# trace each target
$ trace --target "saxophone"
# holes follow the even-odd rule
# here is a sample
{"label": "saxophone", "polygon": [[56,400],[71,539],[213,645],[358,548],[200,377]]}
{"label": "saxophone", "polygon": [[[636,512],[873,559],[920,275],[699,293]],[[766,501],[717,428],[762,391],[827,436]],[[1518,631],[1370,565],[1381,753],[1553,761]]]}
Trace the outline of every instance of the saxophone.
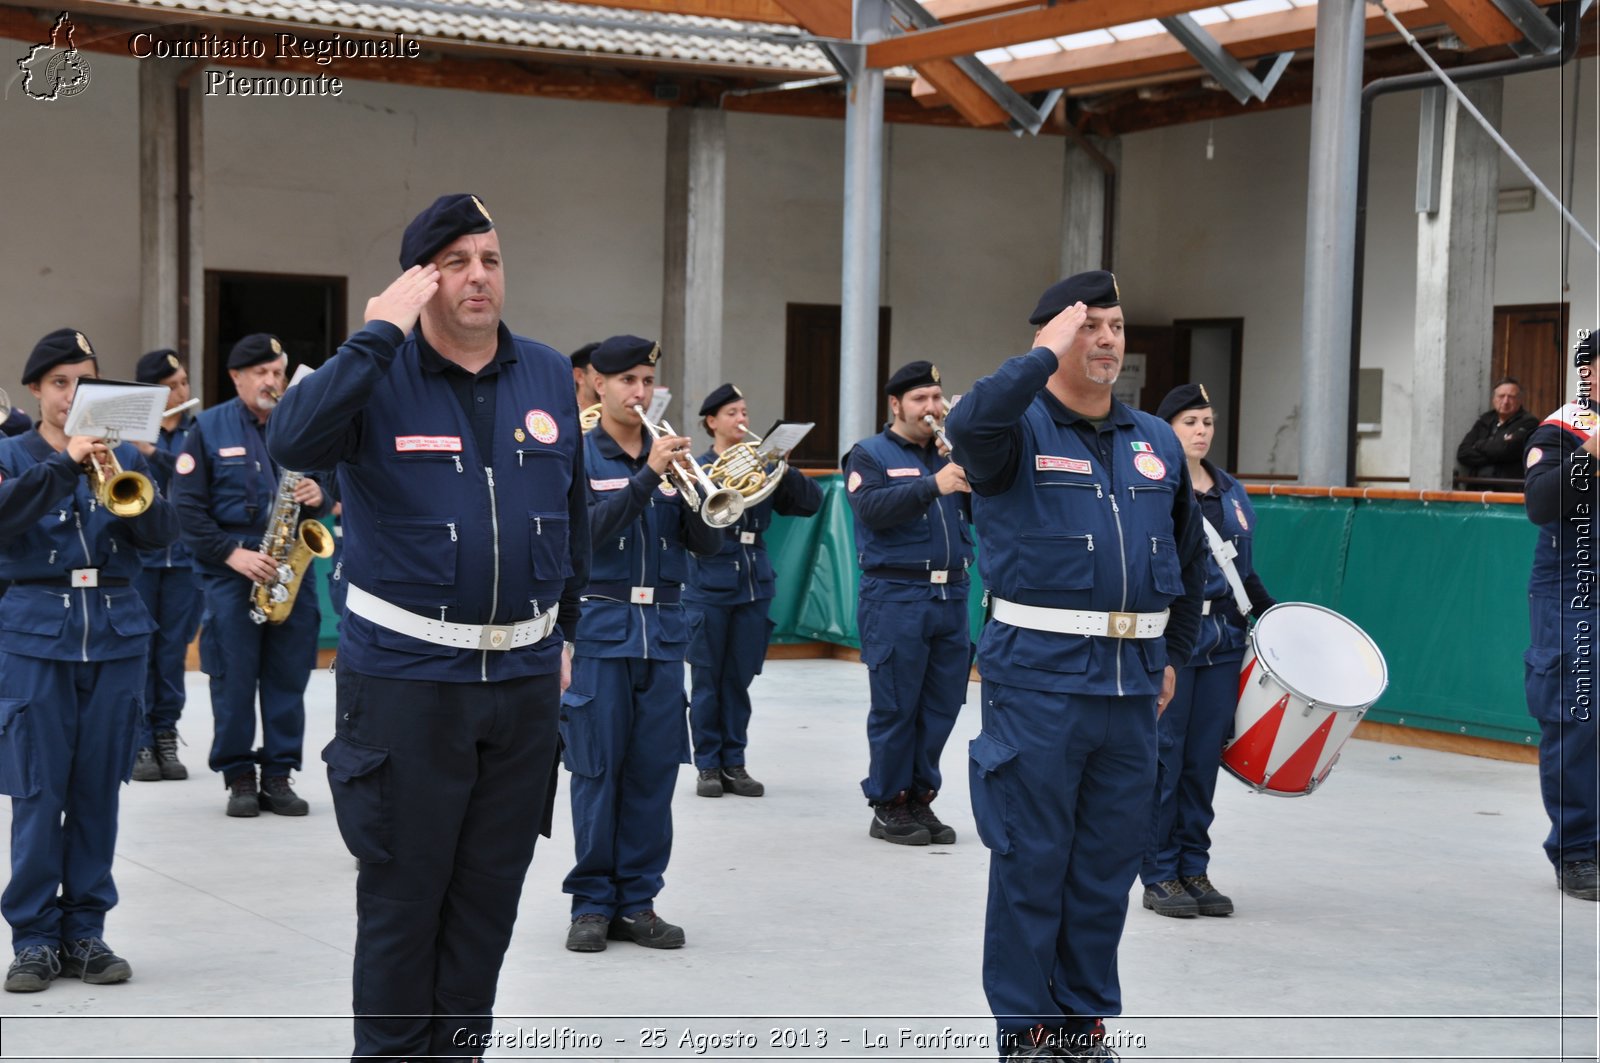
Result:
{"label": "saxophone", "polygon": [[260,549],[277,563],[277,572],[272,580],[254,583],[249,617],[255,624],[282,623],[290,615],[304,575],[313,557],[330,557],[334,550],[333,538],[324,525],[313,519],[299,521],[300,505],[293,497],[295,489],[304,477],[304,473],[283,470],[277,487],[276,500]]}

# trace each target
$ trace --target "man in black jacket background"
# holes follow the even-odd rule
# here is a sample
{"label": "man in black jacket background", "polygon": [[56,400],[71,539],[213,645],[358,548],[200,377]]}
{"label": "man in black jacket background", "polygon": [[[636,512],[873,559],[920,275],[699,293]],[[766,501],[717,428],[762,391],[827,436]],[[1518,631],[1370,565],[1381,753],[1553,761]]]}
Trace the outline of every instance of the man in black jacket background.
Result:
{"label": "man in black jacket background", "polygon": [[1492,393],[1492,408],[1479,417],[1458,446],[1457,460],[1467,477],[1523,480],[1523,450],[1528,437],[1539,423],[1536,417],[1523,408],[1521,386],[1515,378],[1505,377],[1496,383]]}

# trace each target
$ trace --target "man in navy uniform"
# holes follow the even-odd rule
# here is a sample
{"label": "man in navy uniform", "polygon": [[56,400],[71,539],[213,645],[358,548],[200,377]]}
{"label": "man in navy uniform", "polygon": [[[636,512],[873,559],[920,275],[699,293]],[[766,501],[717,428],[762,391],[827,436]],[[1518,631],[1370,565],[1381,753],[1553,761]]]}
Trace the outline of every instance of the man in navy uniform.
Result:
{"label": "man in navy uniform", "polygon": [[[286,816],[306,816],[309,805],[293,791],[289,773],[301,768],[305,716],[304,692],[316,660],[320,613],[313,583],[308,576],[287,618],[278,624],[253,622],[250,615],[255,584],[275,580],[279,561],[260,549],[277,502],[282,470],[267,454],[265,430],[285,388],[287,356],[278,337],[259,332],[240,339],[229,353],[228,368],[237,396],[200,414],[175,464],[174,495],[184,539],[201,574],[205,607],[200,645],[202,669],[209,675],[215,732],[208,762],[230,792],[225,811],[229,817],[256,817],[262,809]],[[317,479],[307,475],[294,486],[293,497],[300,505],[299,519],[320,518],[332,508]],[[261,748],[254,749],[259,691]]]}
{"label": "man in navy uniform", "polygon": [[0,910],[11,927],[15,954],[4,987],[11,992],[43,991],[59,973],[101,985],[129,979],[132,967],[103,941],[105,917],[118,898],[111,871],[118,825],[119,786],[131,775],[153,620],[131,584],[138,574],[140,551],[163,548],[178,535],[172,506],[159,494],[142,514],[118,519],[99,503],[85,473],[85,460],[115,456],[125,470],[149,475],[145,460],[130,443],[109,450],[101,440],[64,434],[65,421],[79,380],[98,376],[93,349],[82,333],[62,328],[38,341],[21,378],[41,407],[37,430],[0,440],[0,581],[10,581],[0,624],[0,794],[11,796],[10,878],[0,899]]}
{"label": "man in navy uniform", "polygon": [[[798,469],[788,468],[770,496],[746,508],[738,521],[722,531],[721,549],[712,557],[691,557],[690,576],[683,595],[690,619],[691,727],[699,797],[720,797],[725,792],[752,798],[764,795],[764,785],[750,776],[745,764],[751,706],[748,689],[764,663],[771,626],[768,616],[774,592],[774,575],[763,537],[774,512],[794,516],[813,516],[821,506],[821,489]],[[709,394],[698,411],[713,444],[696,459],[702,466],[709,466],[731,447],[747,441],[748,409],[742,393],[732,383],[724,383]]]}
{"label": "man in navy uniform", "polygon": [[[186,701],[185,678],[187,648],[198,628],[201,602],[199,586],[193,571],[191,554],[179,540],[162,549],[146,552],[136,586],[158,627],[153,635],[145,697],[145,712],[132,778],[136,781],[182,780],[189,776],[179,757],[177,724]],[[187,411],[162,418],[157,443],[135,443],[148,463],[158,491],[169,497],[176,458],[182,453],[195,416]],[[188,370],[172,349],[159,349],[141,356],[136,367],[136,381],[169,387],[168,410],[190,401]]]}
{"label": "man in navy uniform", "polygon": [[1007,1054],[1021,1058],[1115,1059],[1101,1036],[1103,1018],[1121,1013],[1116,957],[1132,886],[1148,836],[1157,765],[1157,717],[1174,691],[1175,663],[1188,660],[1198,628],[1203,578],[1201,524],[1180,445],[1168,424],[1116,401],[1111,394],[1124,354],[1123,315],[1113,275],[1097,270],[1069,277],[1045,291],[1031,317],[1035,347],[977,383],[950,414],[948,434],[966,461],[993,615],[979,643],[978,665],[983,677],[983,730],[970,746],[971,795],[979,833],[992,854],[983,969],[985,988]]}
{"label": "man in navy uniform", "polygon": [[689,761],[683,657],[690,634],[680,592],[688,573],[687,551],[709,556],[720,548],[722,536],[686,504],[667,467],[693,462],[690,438],[673,435],[651,438],[634,407],[649,408],[661,349],[654,342],[623,334],[605,339],[591,356],[602,408],[600,423],[584,437],[593,564],[576,642],[573,681],[562,702],[563,759],[571,773],[571,801],[576,860],[562,887],[573,899],[566,948],[581,952],[602,951],[609,937],[653,948],[678,948],[686,942],[683,929],[660,918],[654,908],[670,855],[672,834],[671,801],[679,765]]}
{"label": "man in navy uniform", "polygon": [[1525,683],[1528,711],[1540,726],[1539,763],[1541,794],[1552,827],[1543,845],[1560,889],[1569,896],[1588,901],[1600,900],[1600,809],[1596,802],[1600,784],[1600,708],[1590,676],[1596,653],[1594,642],[1600,632],[1600,601],[1595,588],[1596,496],[1594,462],[1600,452],[1595,405],[1591,397],[1597,336],[1591,332],[1576,345],[1574,359],[1580,378],[1579,398],[1547,417],[1529,436],[1524,458],[1526,513],[1539,528],[1529,586],[1531,644],[1525,655]]}
{"label": "man in navy uniform", "polygon": [[441,196],[406,227],[399,256],[404,273],[366,305],[365,323],[327,364],[289,391],[269,433],[274,456],[293,467],[336,467],[345,533],[343,573],[347,596],[339,637],[336,735],[324,751],[341,836],[361,864],[356,885],[358,922],[353,982],[356,1056],[365,1059],[465,1058],[489,1040],[497,981],[538,834],[548,835],[557,778],[559,696],[571,664],[560,634],[574,635],[589,555],[580,440],[569,362],[559,351],[513,334],[501,321],[506,279],[498,232],[484,203],[468,193]]}
{"label": "man in navy uniform", "polygon": [[943,407],[939,370],[928,361],[914,361],[896,370],[885,386],[892,421],[883,432],[857,443],[842,459],[861,575],[857,614],[862,660],[869,668],[871,705],[867,720],[869,771],[861,786],[874,813],[869,836],[904,845],[952,844],[956,831],[938,819],[931,806],[941,787],[940,757],[965,699],[972,652],[967,606],[968,570],[973,560],[968,485],[964,470],[942,453],[927,417],[941,418]]}
{"label": "man in navy uniform", "polygon": [[599,346],[599,342],[591,342],[575,350],[570,356],[574,384],[578,406],[580,412],[599,402],[593,382],[593,373],[590,367],[594,350]]}

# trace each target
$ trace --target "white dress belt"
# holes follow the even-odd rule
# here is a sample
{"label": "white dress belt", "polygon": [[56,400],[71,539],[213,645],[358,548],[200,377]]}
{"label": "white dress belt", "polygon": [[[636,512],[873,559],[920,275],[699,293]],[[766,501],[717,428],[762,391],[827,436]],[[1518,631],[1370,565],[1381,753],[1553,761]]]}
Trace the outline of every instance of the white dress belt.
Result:
{"label": "white dress belt", "polygon": [[1105,612],[1052,608],[1020,604],[996,597],[992,599],[994,620],[1013,626],[1062,634],[1143,639],[1159,637],[1164,633],[1170,610],[1157,613]]}
{"label": "white dress belt", "polygon": [[461,649],[505,651],[537,644],[549,636],[557,624],[557,610],[553,609],[536,618],[508,625],[454,623],[433,618],[396,606],[350,583],[347,589],[346,610],[381,627],[428,643]]}

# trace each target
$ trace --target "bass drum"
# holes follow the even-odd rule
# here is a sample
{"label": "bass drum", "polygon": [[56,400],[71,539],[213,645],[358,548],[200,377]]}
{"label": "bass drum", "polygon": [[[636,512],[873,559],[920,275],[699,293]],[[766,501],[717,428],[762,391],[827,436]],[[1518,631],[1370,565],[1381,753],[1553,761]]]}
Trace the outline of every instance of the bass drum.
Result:
{"label": "bass drum", "polygon": [[1376,643],[1359,626],[1332,610],[1309,603],[1281,603],[1263,613],[1250,632],[1248,650],[1242,665],[1233,739],[1223,748],[1222,765],[1228,772],[1257,791],[1280,796],[1309,795],[1326,779],[1347,739],[1387,686],[1387,665]]}

